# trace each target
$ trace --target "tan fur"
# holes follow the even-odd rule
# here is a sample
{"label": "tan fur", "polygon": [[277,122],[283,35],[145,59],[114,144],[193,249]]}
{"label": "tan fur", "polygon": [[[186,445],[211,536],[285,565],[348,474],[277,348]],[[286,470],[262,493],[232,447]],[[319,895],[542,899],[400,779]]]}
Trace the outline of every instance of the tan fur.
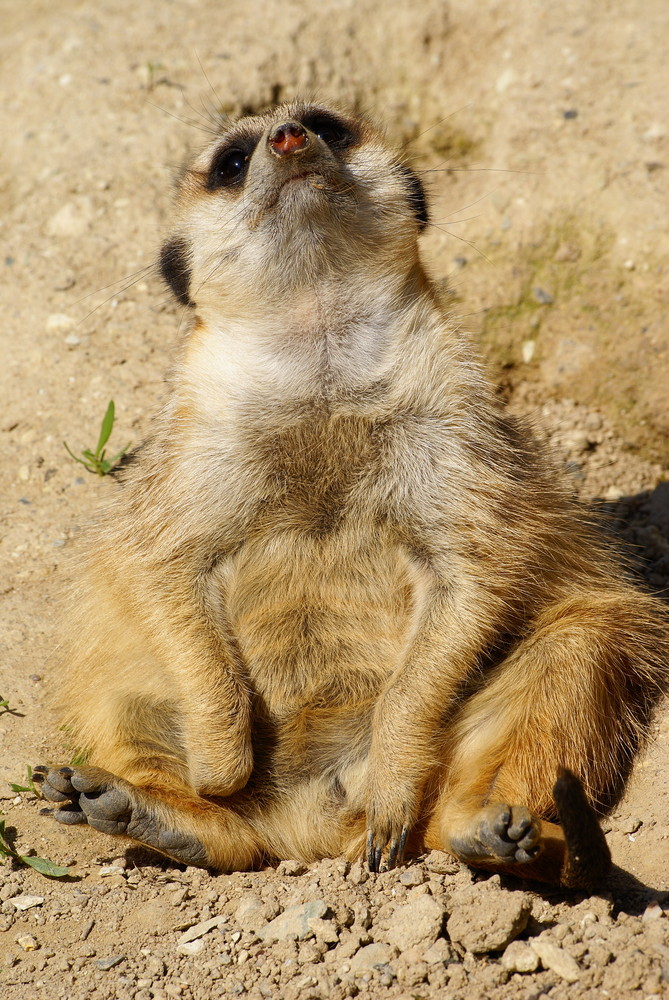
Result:
{"label": "tan fur", "polygon": [[[312,175],[287,182],[266,144],[271,127],[306,113],[300,104],[235,124],[202,153],[181,179],[174,231],[184,249],[195,316],[150,441],[132,462],[93,540],[63,697],[73,739],[87,750],[90,760],[159,800],[164,823],[193,832],[205,846],[209,864],[222,869],[246,867],[265,857],[314,858],[361,851],[367,828],[384,846],[406,826],[415,830],[409,845],[452,848],[452,837],[469,836],[489,803],[522,805],[547,822],[556,819],[551,787],[561,764],[577,773],[596,812],[604,815],[619,799],[667,676],[667,631],[658,602],[632,586],[528,431],[503,412],[468,341],[446,318],[418,259],[416,223],[396,154],[370,124],[353,119],[357,142],[340,154],[313,140],[305,161]],[[206,189],[209,164],[223,143],[261,133],[241,188]],[[525,870],[556,882],[565,863],[560,828],[544,825],[544,856]]]}

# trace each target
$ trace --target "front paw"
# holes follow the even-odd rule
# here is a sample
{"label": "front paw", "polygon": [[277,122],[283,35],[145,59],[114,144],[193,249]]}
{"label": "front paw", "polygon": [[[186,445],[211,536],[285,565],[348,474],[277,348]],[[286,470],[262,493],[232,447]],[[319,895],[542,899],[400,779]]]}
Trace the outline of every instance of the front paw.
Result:
{"label": "front paw", "polygon": [[227,797],[246,786],[253,769],[253,756],[250,740],[248,743],[241,746],[233,757],[227,746],[225,754],[213,747],[205,754],[192,755],[190,763],[191,783],[198,795],[213,797]]}
{"label": "front paw", "polygon": [[416,797],[414,789],[409,786],[402,787],[402,783],[396,781],[372,793],[369,798],[366,812],[367,824],[367,861],[370,872],[379,872],[384,849],[388,849],[386,871],[402,863],[408,836],[417,818],[415,801]]}

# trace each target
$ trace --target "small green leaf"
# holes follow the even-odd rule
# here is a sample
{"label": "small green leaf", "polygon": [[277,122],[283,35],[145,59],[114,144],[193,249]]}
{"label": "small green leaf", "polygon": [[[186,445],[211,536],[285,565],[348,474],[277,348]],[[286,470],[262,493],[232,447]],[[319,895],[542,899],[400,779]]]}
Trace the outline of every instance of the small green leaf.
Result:
{"label": "small green leaf", "polygon": [[109,404],[101,425],[100,434],[95,453],[98,457],[102,449],[107,442],[111,434],[113,428],[115,416],[115,409],[114,402],[112,399]]}
{"label": "small green leaf", "polygon": [[71,457],[78,463],[83,465],[88,468],[88,466],[86,462],[79,458],[72,452],[67,443],[63,441],[62,443],[68,452]]}
{"label": "small green leaf", "polygon": [[127,450],[129,445],[110,460],[106,458],[106,451],[105,446],[112,432],[115,418],[115,410],[114,401],[111,400],[101,424],[99,438],[95,451],[88,449],[82,450],[83,459],[75,456],[65,441],[63,444],[70,456],[90,472],[102,476],[108,474],[113,468],[117,461],[121,459]]}
{"label": "small green leaf", "polygon": [[27,765],[26,773],[27,785],[23,786],[18,784],[10,783],[10,788],[16,792],[31,792],[39,796],[40,794],[33,781],[33,770],[31,766]]}
{"label": "small green leaf", "polygon": [[24,856],[19,856],[21,861],[28,865],[43,875],[55,878],[67,877],[70,873],[70,869],[63,866],[59,866],[50,860],[38,857]]}

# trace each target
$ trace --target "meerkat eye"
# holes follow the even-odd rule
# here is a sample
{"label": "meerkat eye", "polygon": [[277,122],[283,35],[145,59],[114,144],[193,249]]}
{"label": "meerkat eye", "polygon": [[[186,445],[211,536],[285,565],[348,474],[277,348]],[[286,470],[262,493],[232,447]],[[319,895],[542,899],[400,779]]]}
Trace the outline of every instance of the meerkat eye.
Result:
{"label": "meerkat eye", "polygon": [[212,190],[222,187],[227,187],[240,183],[246,174],[249,158],[249,154],[244,150],[238,147],[224,148],[216,154],[212,163],[207,183],[207,187]]}
{"label": "meerkat eye", "polygon": [[332,149],[338,150],[347,148],[353,144],[356,138],[352,131],[341,121],[336,117],[322,113],[314,113],[304,117],[302,123],[326,143]]}

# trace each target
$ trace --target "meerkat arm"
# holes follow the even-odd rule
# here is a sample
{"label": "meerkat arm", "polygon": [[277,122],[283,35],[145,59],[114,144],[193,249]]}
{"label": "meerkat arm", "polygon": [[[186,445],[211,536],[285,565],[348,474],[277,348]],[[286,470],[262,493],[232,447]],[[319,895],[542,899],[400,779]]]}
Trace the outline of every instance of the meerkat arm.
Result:
{"label": "meerkat arm", "polygon": [[[146,552],[139,553],[120,540],[110,548],[115,558],[96,559],[88,573],[88,586],[80,595],[81,635],[73,643],[67,687],[62,694],[74,743],[87,749],[90,761],[133,781],[144,771],[140,750],[144,712],[137,718],[137,705],[171,702],[179,725],[170,725],[159,736],[168,758],[178,760],[183,778],[197,794],[227,796],[246,785],[253,766],[250,719],[251,703],[242,660],[220,607],[213,609],[207,599],[205,576],[185,560],[152,559]],[[94,619],[98,626],[92,642],[85,624]],[[91,685],[90,676],[97,676],[98,684]]]}
{"label": "meerkat arm", "polygon": [[392,861],[401,856],[401,845],[417,818],[421,794],[428,776],[438,760],[437,731],[456,709],[468,677],[476,670],[480,653],[485,644],[485,621],[490,615],[477,614],[471,594],[456,596],[442,583],[434,586],[414,640],[403,663],[390,680],[377,705],[373,722],[367,797],[368,851],[372,868],[377,868],[384,847],[390,843]]}
{"label": "meerkat arm", "polygon": [[156,611],[160,629],[158,640],[168,670],[179,678],[184,700],[183,734],[191,785],[199,795],[228,796],[245,785],[254,766],[250,736],[251,703],[240,654],[222,608],[217,608],[216,616],[206,613],[206,602],[199,587],[187,579],[181,587],[173,578],[164,606],[159,599]]}

